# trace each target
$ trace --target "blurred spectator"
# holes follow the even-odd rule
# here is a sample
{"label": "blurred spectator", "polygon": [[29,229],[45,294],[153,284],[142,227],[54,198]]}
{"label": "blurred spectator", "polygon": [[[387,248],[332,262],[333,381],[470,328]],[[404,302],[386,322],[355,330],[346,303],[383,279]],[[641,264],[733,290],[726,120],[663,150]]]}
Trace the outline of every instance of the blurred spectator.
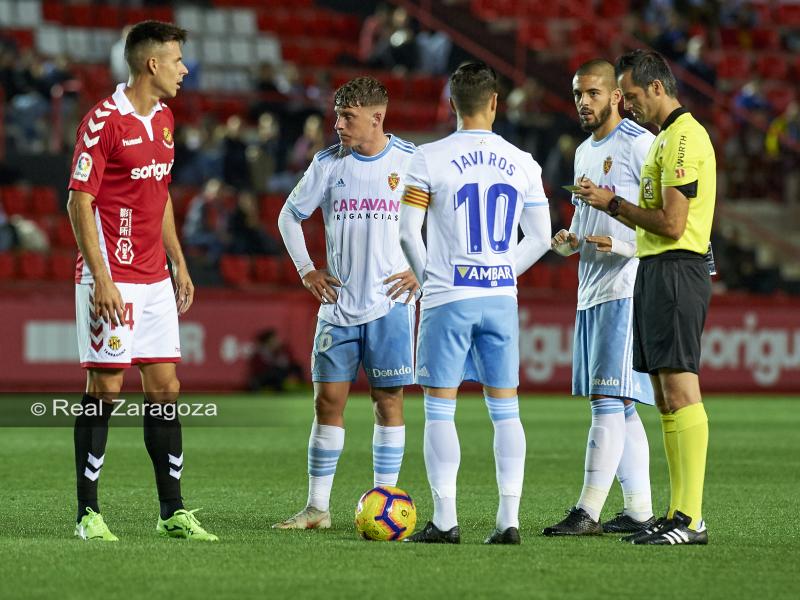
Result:
{"label": "blurred spectator", "polygon": [[9,221],[1,202],[0,205],[0,252],[4,252],[10,250],[15,247],[17,243],[15,230]]}
{"label": "blurred spectator", "polygon": [[221,153],[214,140],[214,131],[215,123],[206,117],[199,125],[184,125],[176,130],[175,162],[172,173],[174,183],[196,186],[200,185],[210,178],[222,178],[222,164]]}
{"label": "blurred spectator", "polygon": [[734,119],[738,126],[735,137],[731,141],[735,153],[752,158],[762,157],[764,144],[764,133],[771,117],[772,107],[763,92],[761,80],[757,77],[747,82],[734,97],[733,102],[735,111]]}
{"label": "blurred spectator", "polygon": [[217,179],[208,179],[201,193],[190,200],[182,230],[183,243],[187,252],[198,251],[205,254],[210,263],[216,264],[227,243],[227,211],[225,207],[222,191],[222,182]]}
{"label": "blurred spectator", "polygon": [[278,392],[286,390],[286,382],[292,378],[299,382],[303,380],[303,369],[293,358],[274,330],[268,329],[258,334],[254,346],[249,366],[248,388],[252,391],[258,391],[266,387]]}
{"label": "blurred spectator", "polygon": [[[701,36],[694,36],[688,41],[685,55],[678,61],[687,71],[713,88],[716,86],[717,77],[715,68],[706,58],[706,44],[705,39]],[[691,93],[698,93],[690,86],[686,86]]]}
{"label": "blurred spectator", "polygon": [[563,185],[573,183],[574,172],[574,160],[577,143],[576,139],[570,134],[562,134],[558,139],[557,143],[548,154],[544,163],[542,171],[543,181],[552,189],[558,189]]}
{"label": "blurred spectator", "polygon": [[404,72],[416,68],[417,52],[414,33],[408,14],[403,7],[395,7],[391,14],[389,26],[389,35],[380,40],[376,45],[372,55],[368,61],[368,66]]}
{"label": "blurred spectator", "polygon": [[248,191],[241,191],[238,196],[237,205],[229,220],[228,231],[229,246],[228,251],[234,254],[249,255],[277,255],[281,253],[281,245],[264,231],[260,218],[258,201],[254,194]]}
{"label": "blurred spectator", "polygon": [[308,166],[316,153],[325,148],[325,136],[322,128],[323,120],[321,116],[317,114],[312,114],[306,120],[304,126],[303,134],[295,143],[291,151],[289,161],[289,168],[296,172],[303,170]]}
{"label": "blurred spectator", "polygon": [[249,165],[247,159],[247,146],[244,140],[243,123],[241,118],[237,115],[231,115],[226,122],[222,144],[222,170],[224,182],[238,189],[243,189],[249,187],[250,179]]}
{"label": "blurred spectator", "polygon": [[792,100],[782,114],[772,120],[768,129],[765,141],[765,146],[767,153],[770,158],[779,158],[783,153],[788,158],[793,153],[795,153],[794,159],[797,159],[796,153],[800,143],[800,107],[797,100]]}
{"label": "blurred spectator", "polygon": [[306,90],[306,96],[310,103],[318,110],[322,112],[327,112],[332,104],[333,98],[333,89],[331,75],[330,71],[326,69],[318,69],[314,75],[314,79],[308,86]]}
{"label": "blurred spectator", "polygon": [[670,8],[667,12],[667,19],[663,28],[657,32],[652,42],[653,47],[665,56],[668,60],[678,60],[685,52],[688,39],[688,32],[684,19],[678,11]]}
{"label": "blurred spectator", "polygon": [[444,32],[431,29],[427,29],[417,34],[416,38],[417,50],[417,60],[418,70],[424,73],[432,75],[443,75],[447,73],[448,66],[452,47],[452,42],[448,35]]}
{"label": "blurred spectator", "polygon": [[45,253],[49,251],[50,243],[47,234],[40,225],[34,221],[20,215],[10,215],[9,222],[13,228],[16,245],[16,249],[33,252]]}
{"label": "blurred spectator", "polygon": [[545,90],[534,78],[527,78],[522,86],[514,88],[509,94],[506,103],[508,120],[511,126],[509,141],[527,151],[532,153],[535,158],[543,155],[545,150],[545,138],[549,129],[553,124],[553,117],[550,111],[543,106]]}
{"label": "blurred spectator", "polygon": [[127,25],[122,29],[120,37],[113,45],[110,52],[110,68],[113,80],[116,83],[127,82],[129,77],[129,69],[125,59],[124,50],[127,36],[133,25]]}
{"label": "blurred spectator", "polygon": [[390,13],[389,7],[384,3],[380,3],[376,8],[373,14],[365,18],[359,35],[358,58],[362,63],[367,64],[372,60],[377,48],[382,47],[388,39],[390,33],[389,29]]}
{"label": "blurred spectator", "polygon": [[282,168],[279,157],[280,145],[280,127],[278,121],[272,113],[266,112],[258,117],[256,139],[247,146],[247,158],[249,163],[252,187],[258,194],[266,191],[268,182],[276,171]]}

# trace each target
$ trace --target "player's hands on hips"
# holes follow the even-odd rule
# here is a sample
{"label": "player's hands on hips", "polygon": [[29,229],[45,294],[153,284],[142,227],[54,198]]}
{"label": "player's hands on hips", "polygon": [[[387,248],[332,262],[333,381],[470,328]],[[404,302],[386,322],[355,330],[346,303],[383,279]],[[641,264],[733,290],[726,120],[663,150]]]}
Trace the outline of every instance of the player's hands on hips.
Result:
{"label": "player's hands on hips", "polygon": [[577,235],[564,229],[562,229],[554,235],[551,241],[551,248],[555,250],[564,243],[569,243],[571,249],[576,250],[579,245],[579,241]]}
{"label": "player's hands on hips", "polygon": [[174,277],[176,302],[179,314],[185,314],[193,303],[194,289],[193,283],[189,275],[188,270],[185,266],[177,267]]}
{"label": "player's hands on hips", "polygon": [[330,303],[335,303],[338,298],[338,292],[335,287],[341,287],[342,283],[336,278],[330,275],[324,270],[313,270],[306,274],[302,279],[303,284],[314,296],[318,301],[325,304]]}
{"label": "player's hands on hips", "polygon": [[408,294],[404,304],[408,304],[414,297],[420,286],[413,272],[409,270],[397,273],[384,280],[384,284],[395,283],[387,292],[387,296],[391,297],[392,300],[396,300],[404,294]]}
{"label": "player's hands on hips", "polygon": [[581,200],[592,207],[606,212],[610,201],[614,196],[614,192],[597,186],[589,179],[585,177],[576,181],[576,185],[581,188],[573,193]]}
{"label": "player's hands on hips", "polygon": [[610,236],[586,236],[585,241],[592,244],[596,244],[596,249],[598,252],[609,253],[612,251],[612,240]]}
{"label": "player's hands on hips", "polygon": [[94,313],[99,316],[106,322],[110,323],[115,326],[121,325],[124,320],[124,304],[123,299],[119,290],[110,277],[106,276],[105,278],[95,279],[93,287],[93,299],[94,303],[93,308]]}

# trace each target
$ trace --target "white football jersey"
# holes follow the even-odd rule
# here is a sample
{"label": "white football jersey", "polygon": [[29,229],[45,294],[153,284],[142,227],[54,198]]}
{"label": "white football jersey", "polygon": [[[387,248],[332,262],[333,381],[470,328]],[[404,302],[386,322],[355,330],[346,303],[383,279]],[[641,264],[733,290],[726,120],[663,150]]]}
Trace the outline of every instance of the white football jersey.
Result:
{"label": "white football jersey", "polygon": [[[603,212],[592,208],[579,200],[573,195],[572,202],[576,207],[570,229],[580,239],[579,283],[577,309],[582,310],[606,301],[632,297],[638,262],[637,258],[627,258],[616,254],[597,252],[596,246],[583,241],[587,235],[604,235],[635,244],[636,232]],[[654,137],[650,132],[628,119],[623,119],[609,135],[597,142],[590,137],[577,148],[574,163],[575,181],[584,175],[597,185],[610,190],[630,202],[637,203],[639,194],[640,170]]]}
{"label": "white football jersey", "polygon": [[383,283],[390,276],[409,269],[399,243],[399,223],[400,203],[408,165],[416,146],[390,134],[386,148],[374,156],[363,156],[353,151],[341,156],[338,144],[316,154],[310,166],[287,200],[287,205],[298,218],[306,219],[320,206],[325,223],[328,272],[342,283],[336,304],[322,304],[318,313],[320,318],[335,325],[346,326],[358,325],[380,318],[390,311],[394,303],[386,294],[392,285]]}
{"label": "white football jersey", "polygon": [[441,140],[420,146],[413,158],[408,173],[402,211],[427,209],[426,247],[427,253],[423,286],[422,305],[428,308],[463,299],[500,295],[516,296],[516,275],[513,256],[517,245],[520,216],[525,207],[547,205],[541,177],[541,169],[529,153],[524,152],[492,132],[479,130],[460,130]]}

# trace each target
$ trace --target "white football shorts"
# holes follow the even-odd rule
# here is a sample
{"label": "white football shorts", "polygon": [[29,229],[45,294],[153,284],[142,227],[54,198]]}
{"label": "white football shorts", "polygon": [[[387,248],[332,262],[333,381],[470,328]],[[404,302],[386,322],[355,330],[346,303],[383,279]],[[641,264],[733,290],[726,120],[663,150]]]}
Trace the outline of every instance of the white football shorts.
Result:
{"label": "white football shorts", "polygon": [[177,308],[170,278],[153,284],[119,283],[115,284],[122,295],[124,307],[124,322],[118,326],[107,323],[93,311],[93,284],[76,284],[76,317],[78,346],[81,366],[85,368],[128,368],[133,364],[179,362],[181,357]]}

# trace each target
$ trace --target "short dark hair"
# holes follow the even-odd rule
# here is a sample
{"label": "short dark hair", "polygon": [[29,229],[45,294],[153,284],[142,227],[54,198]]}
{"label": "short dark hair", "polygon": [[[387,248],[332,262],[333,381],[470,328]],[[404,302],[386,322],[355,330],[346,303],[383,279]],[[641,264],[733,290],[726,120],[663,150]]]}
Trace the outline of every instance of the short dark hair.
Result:
{"label": "short dark hair", "polygon": [[450,94],[457,111],[463,115],[472,116],[483,109],[493,94],[498,92],[498,81],[496,72],[489,66],[482,62],[469,62],[459,66],[452,74],[449,79]]}
{"label": "short dark hair", "polygon": [[381,82],[374,78],[369,76],[361,76],[348,81],[336,90],[334,100],[334,107],[346,108],[362,106],[382,106],[388,104],[388,93],[387,89]]}
{"label": "short dark hair", "polygon": [[618,88],[615,73],[615,69],[613,64],[606,60],[601,58],[597,58],[588,61],[579,66],[575,73],[575,77],[588,76],[592,75],[601,77],[604,83],[612,90]]}
{"label": "short dark hair", "polygon": [[175,41],[181,43],[186,42],[187,31],[173,24],[153,20],[149,20],[138,23],[132,27],[126,38],[124,53],[125,59],[132,73],[138,73],[142,67],[142,51],[151,49],[153,45]]}
{"label": "short dark hair", "polygon": [[618,78],[630,69],[633,83],[642,88],[647,88],[655,79],[660,81],[667,95],[672,98],[677,98],[677,82],[665,58],[659,52],[637,49],[620,56],[615,65],[615,76]]}

